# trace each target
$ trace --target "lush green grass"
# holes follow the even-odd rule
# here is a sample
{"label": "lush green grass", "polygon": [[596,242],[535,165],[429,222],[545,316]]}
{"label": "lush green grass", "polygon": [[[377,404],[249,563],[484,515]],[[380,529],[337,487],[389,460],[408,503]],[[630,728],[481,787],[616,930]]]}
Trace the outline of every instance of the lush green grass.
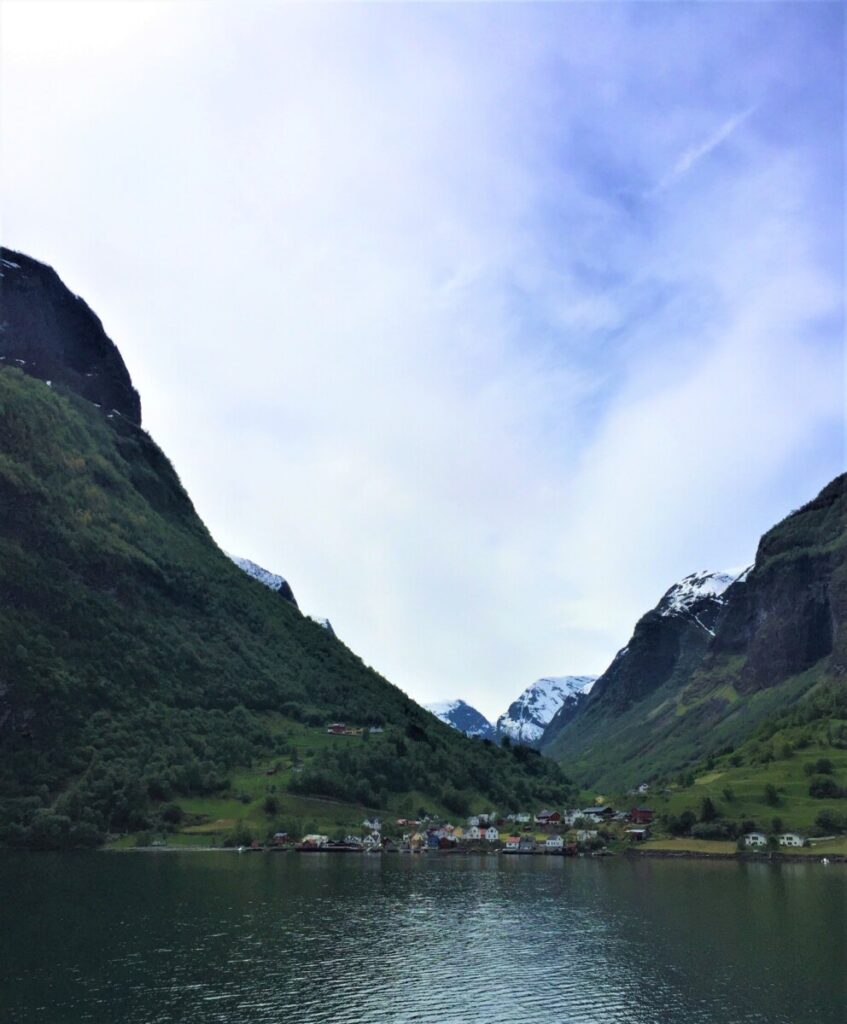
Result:
{"label": "lush green grass", "polygon": [[[832,684],[811,694],[806,701],[763,722],[754,735],[738,746],[708,758],[690,770],[658,780],[646,797],[631,798],[621,793],[607,794],[617,805],[649,804],[658,814],[655,830],[660,832],[688,812],[697,820],[702,819],[705,801],[711,802],[710,815],[716,816],[713,825],[737,831],[755,828],[770,833],[788,829],[811,835],[847,832],[847,688],[842,684]],[[809,791],[824,778],[835,792],[822,798]],[[821,822],[822,811],[829,814],[829,822]],[[824,763],[826,772],[815,770]]]}

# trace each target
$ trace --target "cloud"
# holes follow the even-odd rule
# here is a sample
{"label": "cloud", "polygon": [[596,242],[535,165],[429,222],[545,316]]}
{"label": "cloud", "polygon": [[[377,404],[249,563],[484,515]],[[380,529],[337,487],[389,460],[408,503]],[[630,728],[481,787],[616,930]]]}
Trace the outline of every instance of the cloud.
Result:
{"label": "cloud", "polygon": [[702,160],[708,156],[728,139],[756,110],[757,105],[753,105],[744,110],[735,114],[724,121],[720,126],[701,143],[689,147],[682,153],[669,172],[658,182],[653,192],[660,192],[670,187],[687,174]]}
{"label": "cloud", "polygon": [[[173,460],[203,517],[221,545],[287,576],[304,610],[328,616],[352,648],[420,701],[461,696],[495,717],[535,676],[602,671],[638,616],[680,576],[696,568],[748,563],[761,530],[807,498],[842,465],[842,199],[836,156],[844,125],[832,11],[594,5],[397,6],[211,5],[164,4],[136,22],[111,6],[91,44],[89,8],[43,45],[36,20],[4,23],[1,101],[5,241],[50,262],[101,315],[141,390],[145,424]],[[644,196],[649,183],[689,173],[688,187]],[[745,123],[731,160],[704,159]]]}

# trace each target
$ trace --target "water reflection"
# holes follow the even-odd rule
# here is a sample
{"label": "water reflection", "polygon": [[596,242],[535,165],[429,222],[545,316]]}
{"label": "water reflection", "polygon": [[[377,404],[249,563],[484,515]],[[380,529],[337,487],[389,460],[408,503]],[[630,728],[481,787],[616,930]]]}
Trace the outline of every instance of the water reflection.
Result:
{"label": "water reflection", "polygon": [[522,1020],[691,1024],[810,1021],[843,1024],[845,1016],[845,869],[805,865],[569,860],[557,858],[361,857],[165,854],[0,857],[0,951],[3,968],[4,1021],[194,1022],[368,1022]]}

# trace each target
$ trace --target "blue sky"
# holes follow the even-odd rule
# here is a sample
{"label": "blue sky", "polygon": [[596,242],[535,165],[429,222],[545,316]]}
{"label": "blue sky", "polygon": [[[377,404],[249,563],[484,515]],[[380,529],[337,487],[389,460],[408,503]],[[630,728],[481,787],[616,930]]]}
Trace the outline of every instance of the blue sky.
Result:
{"label": "blue sky", "polygon": [[551,4],[535,5],[19,4],[3,3],[1,113],[3,241],[52,264],[101,316],[141,389],[145,424],[170,456],[218,543],[287,576],[306,611],[329,616],[349,646],[420,701],[462,697],[494,716],[537,675],[602,672],[640,614],[675,580],[696,568],[739,569],[752,560],[760,532],[812,496],[844,466],[844,9],[837,4]]}

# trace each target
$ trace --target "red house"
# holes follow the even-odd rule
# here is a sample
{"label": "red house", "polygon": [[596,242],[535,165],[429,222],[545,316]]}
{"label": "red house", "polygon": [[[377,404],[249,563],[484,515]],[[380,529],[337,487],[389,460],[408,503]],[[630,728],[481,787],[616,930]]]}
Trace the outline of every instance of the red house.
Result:
{"label": "red house", "polygon": [[327,733],[333,735],[342,735],[346,734],[347,730],[346,724],[342,723],[332,723],[327,728]]}
{"label": "red house", "polygon": [[643,824],[647,825],[653,822],[654,814],[654,810],[647,808],[633,808],[630,812],[630,821],[635,824]]}

